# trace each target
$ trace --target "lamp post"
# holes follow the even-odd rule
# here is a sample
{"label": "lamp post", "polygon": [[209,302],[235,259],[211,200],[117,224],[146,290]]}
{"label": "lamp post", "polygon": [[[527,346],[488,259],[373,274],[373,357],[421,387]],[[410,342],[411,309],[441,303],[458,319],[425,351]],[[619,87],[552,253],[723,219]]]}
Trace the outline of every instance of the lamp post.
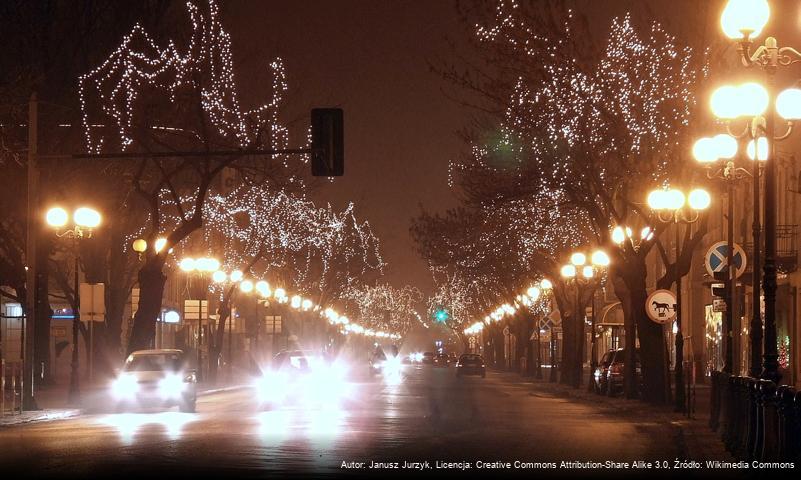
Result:
{"label": "lamp post", "polygon": [[[776,338],[776,292],[777,286],[776,263],[776,251],[777,167],[775,159],[775,143],[788,137],[792,131],[792,121],[801,118],[801,109],[799,105],[801,90],[795,88],[786,90],[774,98],[775,76],[779,67],[801,62],[801,53],[790,47],[779,47],[775,37],[767,37],[764,43],[752,51],[752,38],[758,37],[770,18],[770,9],[767,0],[729,0],[721,17],[721,25],[725,34],[737,42],[737,51],[743,65],[748,68],[759,67],[765,74],[766,84],[765,95],[752,94],[745,102],[741,100],[733,104],[727,117],[732,119],[740,116],[765,117],[757,122],[759,135],[766,137],[767,143],[765,150],[765,211],[764,215],[765,231],[765,248],[763,284],[765,303],[763,367],[761,377],[778,383],[781,377],[778,371],[778,350]],[[788,121],[786,131],[780,135],[776,134],[776,113]],[[759,309],[758,302],[755,308]]]}
{"label": "lamp post", "polygon": [[[186,257],[179,261],[178,265],[180,269],[188,274],[190,281],[192,276],[198,276],[205,283],[211,274],[212,280],[220,267],[220,263],[217,259],[205,257],[199,258]],[[197,346],[196,350],[198,377],[203,380],[202,355],[201,348],[203,344],[202,304],[198,311],[198,327]],[[157,240],[155,247],[160,250]]]}
{"label": "lamp post", "polygon": [[[78,241],[84,238],[91,238],[94,229],[100,225],[101,221],[100,213],[88,207],[81,207],[75,210],[71,219],[67,211],[60,207],[53,207],[47,211],[45,220],[48,225],[56,229],[56,234],[59,238],[66,237],[73,240],[74,260],[74,273],[73,316],[71,370],[70,383],[68,397],[70,403],[77,403],[80,399],[79,374],[79,353],[78,342],[80,323],[80,281],[79,277],[80,259]],[[89,345],[90,353],[93,346]]]}
{"label": "lamp post", "polygon": [[682,296],[681,277],[678,271],[678,264],[681,257],[680,245],[681,238],[679,225],[683,223],[688,225],[697,221],[700,216],[700,212],[707,209],[712,201],[709,193],[702,189],[694,189],[685,197],[684,193],[676,189],[658,189],[651,192],[647,199],[649,207],[655,212],[660,223],[673,223],[675,234],[676,301],[675,312],[675,323],[676,327],[675,340],[675,364],[674,368],[675,386],[675,411],[680,412],[685,411],[686,397],[685,386],[683,376],[683,346],[684,342],[681,317],[681,308]]}
{"label": "lamp post", "polygon": [[[577,329],[577,337],[580,343],[577,345],[583,345],[584,319],[581,313],[581,286],[592,286],[592,299],[599,283],[594,281],[597,273],[601,273],[610,263],[608,255],[601,250],[597,250],[591,255],[589,264],[586,254],[579,252],[573,253],[570,258],[570,263],[563,266],[561,270],[561,274],[567,284],[572,283],[575,288],[575,303],[574,312]],[[591,329],[591,341],[590,378],[597,365],[595,318],[593,310]],[[578,375],[574,387],[580,386],[582,375]],[[581,363],[581,358],[577,354],[577,358]]]}

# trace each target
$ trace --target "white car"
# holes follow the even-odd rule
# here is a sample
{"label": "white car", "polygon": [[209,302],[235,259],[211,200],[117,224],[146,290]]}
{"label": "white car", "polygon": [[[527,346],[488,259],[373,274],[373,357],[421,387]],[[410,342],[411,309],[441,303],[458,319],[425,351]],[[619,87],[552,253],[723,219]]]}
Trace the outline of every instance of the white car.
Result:
{"label": "white car", "polygon": [[284,406],[319,407],[334,407],[350,400],[353,394],[351,383],[347,381],[348,368],[343,362],[332,361],[318,352],[294,350],[277,353],[270,367],[264,369],[261,376],[255,380],[257,398],[261,408],[278,408]]}
{"label": "white car", "polygon": [[111,394],[118,411],[129,408],[158,406],[167,408],[177,405],[182,412],[194,412],[196,405],[196,375],[194,370],[187,367],[187,360],[183,351],[175,349],[159,349],[157,350],[141,350],[133,352],[127,359],[122,370],[111,386]]}

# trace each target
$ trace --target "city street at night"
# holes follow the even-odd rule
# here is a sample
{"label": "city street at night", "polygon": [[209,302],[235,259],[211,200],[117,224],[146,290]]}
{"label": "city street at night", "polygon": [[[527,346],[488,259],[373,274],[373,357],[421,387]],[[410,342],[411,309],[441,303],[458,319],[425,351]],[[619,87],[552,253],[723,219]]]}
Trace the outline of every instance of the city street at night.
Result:
{"label": "city street at night", "polygon": [[[438,461],[444,471],[483,468],[496,472],[525,474],[525,465],[505,468],[497,463],[583,461],[610,462],[655,461],[694,460],[677,442],[678,429],[663,420],[648,419],[635,412],[617,412],[609,407],[588,405],[543,392],[528,383],[511,383],[501,374],[490,373],[485,380],[479,377],[456,378],[452,368],[409,367],[400,381],[387,383],[383,378],[353,382],[356,392],[352,404],[311,409],[294,406],[261,411],[254,405],[252,388],[213,394],[200,398],[195,415],[174,411],[153,413],[87,414],[79,418],[0,429],[0,441],[5,446],[4,461],[14,462],[16,470],[55,477],[88,475],[90,471],[105,475],[176,471],[187,474],[202,472],[240,476],[262,476],[269,472],[329,474],[368,473],[373,463],[387,462],[414,469],[413,462],[426,462],[434,470]],[[565,473],[581,473],[581,469],[564,469]],[[381,474],[393,473],[383,468]]]}
{"label": "city street at night", "polygon": [[433,476],[785,478],[801,465],[801,92],[801,0],[0,0],[0,458],[0,478],[236,478]]}

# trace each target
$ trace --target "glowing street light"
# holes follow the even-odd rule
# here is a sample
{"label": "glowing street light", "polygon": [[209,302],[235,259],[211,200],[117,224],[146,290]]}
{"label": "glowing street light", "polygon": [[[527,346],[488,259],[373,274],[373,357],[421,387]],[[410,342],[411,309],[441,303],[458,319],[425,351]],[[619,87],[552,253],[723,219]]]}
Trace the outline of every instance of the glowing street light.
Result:
{"label": "glowing street light", "polygon": [[248,280],[244,280],[239,283],[240,290],[244,293],[250,293],[254,290],[254,285],[252,281]]}
{"label": "glowing street light", "polygon": [[729,0],[721,16],[721,26],[726,36],[732,39],[740,39],[747,40],[751,38],[759,36],[770,18],[770,9],[767,0]]}
{"label": "glowing street light", "polygon": [[66,225],[69,220],[69,216],[66,210],[59,207],[55,207],[48,210],[46,214],[46,221],[50,226],[55,227],[62,227]]}

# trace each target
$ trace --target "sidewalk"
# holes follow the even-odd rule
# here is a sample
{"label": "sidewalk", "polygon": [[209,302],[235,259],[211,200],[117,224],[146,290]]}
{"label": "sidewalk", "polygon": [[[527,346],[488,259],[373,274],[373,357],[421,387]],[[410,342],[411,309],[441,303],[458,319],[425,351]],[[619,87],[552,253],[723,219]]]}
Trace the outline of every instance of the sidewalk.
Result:
{"label": "sidewalk", "polygon": [[[80,385],[80,400],[78,404],[71,405],[68,400],[68,384],[60,384],[42,387],[36,391],[35,398],[40,410],[11,413],[8,409],[0,419],[0,428],[20,425],[33,422],[52,421],[75,417],[83,414],[96,412],[107,404],[107,382]],[[197,383],[197,396],[201,397],[217,393],[236,390],[244,388],[249,384],[244,378],[236,378],[229,382],[222,382],[218,384],[202,383]],[[10,410],[10,404],[5,406]]]}
{"label": "sidewalk", "polygon": [[689,418],[683,413],[674,412],[673,405],[652,405],[636,399],[628,399],[620,397],[609,397],[588,391],[586,380],[578,390],[562,384],[548,382],[547,370],[544,371],[543,379],[535,379],[531,377],[521,377],[518,373],[493,370],[502,380],[511,383],[529,383],[537,394],[547,394],[604,407],[610,415],[642,416],[651,420],[670,425],[676,429],[684,457],[678,460],[712,460],[735,461],[734,457],[727,452],[719,436],[709,428],[710,389],[708,385],[696,385],[693,418]]}

